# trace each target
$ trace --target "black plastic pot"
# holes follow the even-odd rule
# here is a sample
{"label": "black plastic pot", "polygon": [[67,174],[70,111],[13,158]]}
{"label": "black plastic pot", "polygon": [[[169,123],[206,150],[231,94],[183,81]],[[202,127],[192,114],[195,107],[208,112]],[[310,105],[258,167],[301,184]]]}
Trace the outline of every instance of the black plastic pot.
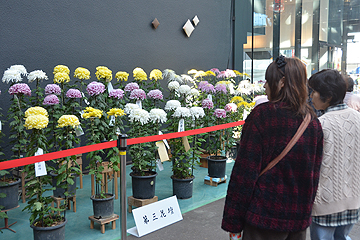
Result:
{"label": "black plastic pot", "polygon": [[0,205],[4,207],[5,208],[0,210],[6,210],[14,208],[18,206],[19,192],[19,184],[21,181],[21,179],[19,179],[15,182],[11,183],[1,186],[0,187],[0,193],[2,193],[6,194],[6,197],[4,198],[0,198]]}
{"label": "black plastic pot", "polygon": [[209,177],[216,178],[221,178],[225,177],[226,165],[227,157],[223,156],[209,156],[208,158],[207,156],[208,164],[208,173]]}
{"label": "black plastic pot", "polygon": [[65,219],[65,221],[61,224],[55,226],[49,227],[37,227],[33,225],[29,226],[34,229],[33,230],[34,240],[65,240],[65,226],[67,222],[67,219]]}
{"label": "black plastic pot", "polygon": [[96,198],[95,195],[94,195],[90,197],[92,201],[93,205],[94,218],[100,219],[103,218],[107,218],[111,217],[114,213],[114,199],[115,195],[113,194],[108,193],[104,194],[109,197],[105,198]]}
{"label": "black plastic pot", "polygon": [[[69,193],[68,197],[72,197],[72,196],[76,195],[76,176],[73,178],[74,184],[71,185],[66,182],[61,183],[61,185],[59,186],[57,186],[57,178],[55,178],[59,175],[57,174],[52,171],[51,170],[50,174],[52,177],[52,186],[57,188],[53,189],[53,193],[54,197],[61,198],[65,198],[65,194],[63,194],[67,191]],[[67,186],[64,188],[60,186],[62,186]]]}
{"label": "black plastic pot", "polygon": [[137,199],[150,199],[154,197],[155,195],[155,183],[156,177],[158,174],[157,172],[151,171],[151,175],[147,176],[139,176],[131,172],[130,175],[132,178],[132,187],[133,197]]}
{"label": "black plastic pot", "polygon": [[171,176],[173,187],[173,195],[176,195],[178,199],[188,199],[192,197],[193,191],[193,180],[195,179],[194,175],[192,178],[186,179],[178,179],[173,176]]}

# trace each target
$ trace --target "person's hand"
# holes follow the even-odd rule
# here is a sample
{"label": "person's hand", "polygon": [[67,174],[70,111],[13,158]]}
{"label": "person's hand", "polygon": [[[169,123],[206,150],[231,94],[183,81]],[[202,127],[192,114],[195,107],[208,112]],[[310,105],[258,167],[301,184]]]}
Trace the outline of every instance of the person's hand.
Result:
{"label": "person's hand", "polygon": [[238,240],[242,239],[242,237],[241,233],[229,233],[230,240]]}

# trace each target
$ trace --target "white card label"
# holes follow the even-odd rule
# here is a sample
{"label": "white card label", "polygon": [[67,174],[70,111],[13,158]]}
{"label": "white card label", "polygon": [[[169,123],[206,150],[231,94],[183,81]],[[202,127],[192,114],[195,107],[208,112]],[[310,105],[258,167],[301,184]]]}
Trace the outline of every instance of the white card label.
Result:
{"label": "white card label", "polygon": [[83,99],[86,104],[89,105],[90,104],[85,97],[84,93],[82,92],[81,91],[82,97]]}
{"label": "white card label", "polygon": [[84,134],[83,130],[81,126],[76,126],[75,129],[76,136],[78,137]]}
{"label": "white card label", "polygon": [[[169,150],[170,148],[170,147],[167,141],[167,139],[163,139],[163,141],[165,145]],[[159,130],[159,135],[163,135],[164,134],[160,131]]]}
{"label": "white card label", "polygon": [[[47,175],[46,166],[44,161],[40,162],[34,164],[35,166],[35,176],[37,177]],[[36,151],[35,156],[42,155],[43,153],[43,149],[39,148],[38,147],[37,153]]]}
{"label": "white card label", "polygon": [[142,104],[141,100],[137,100],[136,103],[139,107],[141,110],[142,108]]}
{"label": "white card label", "polygon": [[184,119],[180,119],[179,121],[178,128],[178,132],[180,132],[185,131],[185,126]]}
{"label": "white card label", "polygon": [[212,101],[212,95],[210,94],[208,94],[207,98]]}
{"label": "white card label", "polygon": [[115,116],[113,115],[109,117],[111,118],[110,119],[109,126],[114,126],[115,120]]}
{"label": "white card label", "polygon": [[113,89],[113,87],[110,81],[107,86],[108,86],[108,93],[110,93]]}
{"label": "white card label", "polygon": [[0,132],[2,129],[2,122],[0,120]]}

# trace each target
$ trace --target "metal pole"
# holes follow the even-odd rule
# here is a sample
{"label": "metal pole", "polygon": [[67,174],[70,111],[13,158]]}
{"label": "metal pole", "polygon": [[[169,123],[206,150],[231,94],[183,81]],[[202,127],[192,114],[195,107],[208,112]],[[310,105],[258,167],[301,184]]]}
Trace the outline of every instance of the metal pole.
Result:
{"label": "metal pole", "polygon": [[127,138],[128,136],[126,134],[122,134],[118,136],[117,144],[118,150],[119,148],[120,162],[120,204],[121,226],[121,240],[126,240],[127,238],[127,217],[126,190],[126,156],[127,142]]}

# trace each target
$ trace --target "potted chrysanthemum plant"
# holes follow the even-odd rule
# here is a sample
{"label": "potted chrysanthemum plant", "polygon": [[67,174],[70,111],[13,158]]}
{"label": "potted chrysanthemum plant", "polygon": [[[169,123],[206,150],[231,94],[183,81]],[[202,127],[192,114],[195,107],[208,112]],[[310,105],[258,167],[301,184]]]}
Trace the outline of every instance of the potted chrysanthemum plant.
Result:
{"label": "potted chrysanthemum plant", "polygon": [[70,82],[70,75],[69,77],[70,72],[69,68],[67,66],[63,65],[58,65],[56,66],[55,66],[53,71],[54,77],[54,81],[55,85],[56,83],[60,85],[61,91],[61,98],[60,102],[62,107],[64,104],[65,99],[65,95],[66,89],[65,88],[67,83]]}
{"label": "potted chrysanthemum plant", "polygon": [[[63,211],[63,209],[50,207],[53,200],[49,194],[46,194],[47,191],[51,191],[53,189],[46,186],[51,183],[51,178],[47,175],[37,173],[38,169],[44,167],[49,169],[46,164],[38,166],[32,165],[26,165],[24,169],[28,176],[32,178],[26,185],[29,195],[29,199],[23,211],[27,210],[30,214],[30,224],[33,229],[34,239],[65,239],[65,225],[67,221],[65,216],[56,214],[57,211]],[[27,156],[33,156],[37,154],[47,153],[47,140],[44,131],[48,124],[48,114],[45,108],[39,107],[31,107],[25,113],[25,122],[24,127],[29,130],[31,130],[29,143],[27,147]]]}
{"label": "potted chrysanthemum plant", "polygon": [[44,95],[43,90],[44,89],[40,87],[40,82],[43,80],[48,80],[48,77],[44,71],[40,70],[35,70],[31,72],[27,76],[29,84],[30,83],[35,82],[36,86],[34,90],[33,90],[35,94],[30,98],[30,102],[33,106],[37,106],[40,105],[40,101]]}
{"label": "potted chrysanthemum plant", "polygon": [[128,79],[129,73],[128,73],[124,71],[118,71],[115,75],[116,80],[117,78],[117,83],[114,85],[118,85],[116,86],[120,88],[120,89],[124,87],[123,84],[124,82],[128,81]]}

